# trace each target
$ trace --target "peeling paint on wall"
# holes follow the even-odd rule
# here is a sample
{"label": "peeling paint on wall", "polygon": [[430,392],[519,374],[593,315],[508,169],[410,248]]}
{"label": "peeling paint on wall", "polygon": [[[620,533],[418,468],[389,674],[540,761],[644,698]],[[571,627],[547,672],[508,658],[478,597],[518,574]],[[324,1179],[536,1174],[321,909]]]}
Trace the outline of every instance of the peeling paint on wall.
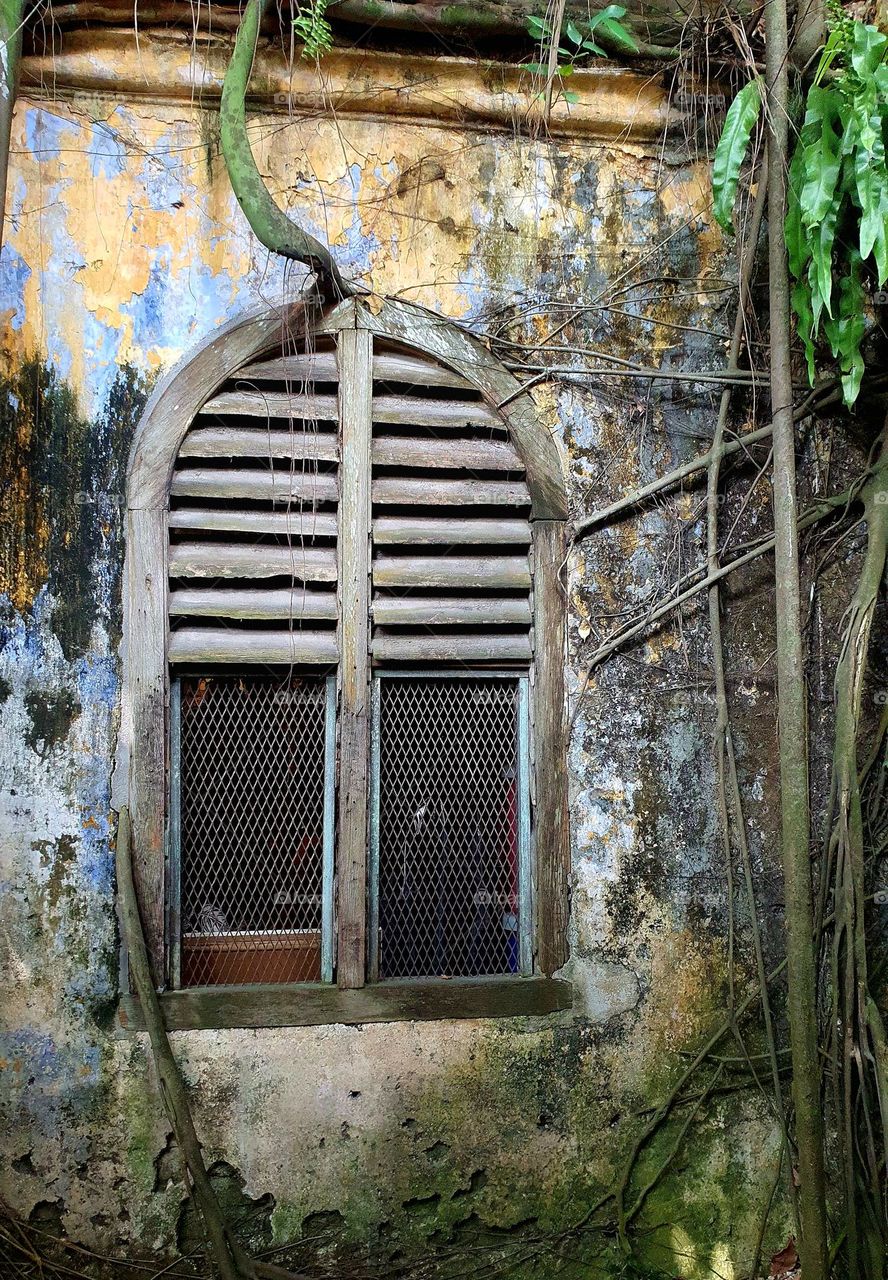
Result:
{"label": "peeling paint on wall", "polygon": [[[109,787],[119,703],[121,504],[128,444],[151,380],[220,324],[259,301],[278,306],[299,281],[253,241],[228,189],[217,153],[214,111],[189,104],[73,94],[66,102],[24,98],[16,113],[6,242],[0,260],[2,462],[0,596],[0,967],[5,1025],[0,1053],[0,1186],[19,1213],[51,1214],[72,1237],[104,1249],[163,1254],[189,1244],[195,1226],[142,1038],[116,1040],[111,1028],[118,981]],[[575,1014],[548,1019],[176,1034],[215,1179],[234,1203],[254,1206],[261,1241],[317,1237],[321,1251],[362,1247],[391,1260],[429,1240],[469,1248],[564,1231],[614,1179],[640,1112],[667,1089],[678,1051],[696,1041],[718,1014],[724,970],[721,871],[711,808],[710,732],[699,701],[685,697],[706,659],[695,618],[585,682],[602,614],[647,598],[668,566],[700,544],[692,509],[682,521],[656,511],[586,542],[570,559],[570,692],[581,697],[571,744],[573,894],[571,979],[578,993]],[[573,323],[562,364],[581,367],[573,343],[623,360],[712,366],[724,331],[721,241],[708,225],[701,167],[664,164],[628,142],[529,138],[389,118],[285,118],[269,112],[250,123],[260,169],[276,196],[332,247],[346,273],[479,327],[508,323],[530,356],[552,320],[551,299],[575,310],[612,289],[643,246],[664,240],[669,285],[657,306],[622,295]],[[582,512],[695,452],[711,427],[712,396],[706,389],[625,383],[615,390],[564,385],[535,393],[562,444],[572,503]],[[653,1195],[645,1211],[652,1259],[680,1258],[688,1278],[741,1275],[757,1232],[756,1195],[771,1177],[780,1139],[761,1107],[732,1099],[714,1109],[675,1202]],[[168,58],[182,72],[188,52],[176,46]],[[580,1254],[591,1268],[597,1246],[588,1240]]]}

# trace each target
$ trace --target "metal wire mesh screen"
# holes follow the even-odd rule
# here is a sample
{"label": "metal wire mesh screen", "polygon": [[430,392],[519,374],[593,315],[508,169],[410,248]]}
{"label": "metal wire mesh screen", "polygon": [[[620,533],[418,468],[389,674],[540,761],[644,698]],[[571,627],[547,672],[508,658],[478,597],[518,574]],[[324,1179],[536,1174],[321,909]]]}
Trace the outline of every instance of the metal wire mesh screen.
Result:
{"label": "metal wire mesh screen", "polygon": [[325,680],[259,676],[183,679],[181,695],[180,772],[182,979],[183,986],[319,980],[320,975],[322,894],[325,728]]}
{"label": "metal wire mesh screen", "polygon": [[518,681],[513,679],[411,678],[380,679],[378,731],[378,961],[380,977],[469,976],[516,973],[519,966],[519,858]]}

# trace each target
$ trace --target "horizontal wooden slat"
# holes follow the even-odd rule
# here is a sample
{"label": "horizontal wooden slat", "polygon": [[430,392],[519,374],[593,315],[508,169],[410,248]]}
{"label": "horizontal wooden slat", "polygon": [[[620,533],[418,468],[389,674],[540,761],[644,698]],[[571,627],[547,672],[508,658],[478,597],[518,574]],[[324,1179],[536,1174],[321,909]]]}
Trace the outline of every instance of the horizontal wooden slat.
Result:
{"label": "horizontal wooden slat", "polygon": [[405,598],[376,598],[372,605],[374,622],[378,625],[437,625],[456,624],[463,625],[530,624],[531,618],[530,602],[527,598],[423,598],[412,596]]}
{"label": "horizontal wooden slat", "polygon": [[267,457],[336,461],[339,455],[337,434],[331,431],[319,432],[300,424],[291,432],[285,426],[271,430],[256,430],[227,427],[213,427],[197,428],[188,432],[179,450],[179,457],[223,458],[238,457],[262,458]]}
{"label": "horizontal wooden slat", "polygon": [[338,397],[331,395],[308,395],[293,393],[270,392],[266,394],[244,389],[222,392],[206,402],[201,411],[202,415],[210,414],[258,417],[265,419],[280,419],[338,421]]}
{"label": "horizontal wooden slat", "polygon": [[246,620],[278,620],[307,618],[335,620],[338,612],[335,591],[314,591],[295,585],[292,589],[268,590],[192,589],[185,588],[172,591],[169,596],[169,611],[172,616],[223,617]]}
{"label": "horizontal wooden slat", "polygon": [[419,387],[446,387],[472,390],[470,384],[459,374],[429,360],[397,353],[380,353],[373,359],[373,375],[375,380],[409,383]]}
{"label": "horizontal wooden slat", "polygon": [[[373,422],[434,428],[458,428],[468,426],[505,429],[504,421],[480,401],[438,401],[418,396],[374,396],[373,401]],[[282,418],[288,419],[338,421],[338,398],[334,396],[312,396],[272,392],[266,394],[245,390],[221,392],[203,406],[202,414],[232,415],[258,417],[264,420]]]}
{"label": "horizontal wooden slat", "polygon": [[[335,382],[338,378],[335,353],[331,351],[290,355],[253,363],[236,374],[236,380],[245,382],[265,380]],[[470,385],[461,375],[431,361],[417,357],[395,353],[380,353],[373,358],[373,376],[375,380],[407,383],[419,387],[444,387],[471,390]]]}
{"label": "horizontal wooden slat", "polygon": [[292,500],[334,502],[338,496],[338,485],[335,476],[296,473],[226,469],[212,470],[195,469],[178,471],[173,476],[170,492],[173,496],[261,499],[280,502]]}
{"label": "horizontal wooden slat", "polygon": [[279,576],[287,576],[310,581],[335,581],[337,576],[336,552],[332,549],[294,546],[255,546],[236,544],[229,545],[210,543],[184,543],[171,545],[169,552],[169,575],[174,578],[203,577],[244,578]]}
{"label": "horizontal wooden slat", "polygon": [[399,558],[381,558],[374,561],[372,568],[373,583],[377,586],[409,586],[529,588],[531,579],[527,556],[503,557],[407,557]]}
{"label": "horizontal wooden slat", "polygon": [[336,661],[338,654],[335,632],[287,631],[275,631],[263,632],[251,630],[239,631],[233,628],[185,628],[171,632],[169,640],[169,658],[172,663],[208,662],[217,663],[327,663]]}
{"label": "horizontal wooden slat", "polygon": [[522,482],[475,480],[430,480],[397,477],[375,479],[372,486],[372,498],[375,503],[436,506],[441,505],[504,505],[517,506],[529,504],[530,498],[527,486]]}
{"label": "horizontal wooden slat", "polygon": [[414,466],[429,468],[460,468],[465,469],[519,471],[523,469],[519,455],[508,441],[438,439],[395,437],[374,438],[372,449],[372,460],[375,465]]}
{"label": "horizontal wooden slat", "polygon": [[335,351],[297,354],[256,362],[247,366],[237,373],[235,380],[241,382],[270,380],[308,382],[338,382],[338,374]]}
{"label": "horizontal wooden slat", "polygon": [[467,426],[506,429],[505,422],[481,401],[439,401],[420,397],[394,396],[377,396],[373,397],[373,422],[377,423],[434,428],[459,428]]}
{"label": "horizontal wooden slat", "polygon": [[405,545],[514,543],[527,545],[531,539],[530,521],[522,520],[463,519],[404,516],[377,516],[373,522],[373,541],[378,544]]}
{"label": "horizontal wooden slat", "polygon": [[479,661],[530,661],[531,653],[529,638],[525,634],[515,635],[491,634],[487,635],[405,636],[391,634],[373,637],[372,652],[375,659],[391,661],[429,661],[444,662],[452,660]]}
{"label": "horizontal wooden slat", "polygon": [[337,517],[330,513],[290,511],[234,511],[196,508],[179,508],[169,512],[169,527],[177,529],[240,532],[309,538],[324,538],[335,537],[337,533]]}

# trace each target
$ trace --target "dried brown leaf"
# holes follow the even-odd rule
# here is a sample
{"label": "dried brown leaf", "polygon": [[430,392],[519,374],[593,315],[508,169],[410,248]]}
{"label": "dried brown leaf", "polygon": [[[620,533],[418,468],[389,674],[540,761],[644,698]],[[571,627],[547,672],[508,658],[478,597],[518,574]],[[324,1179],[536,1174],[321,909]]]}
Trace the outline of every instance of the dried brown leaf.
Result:
{"label": "dried brown leaf", "polygon": [[772,1256],[769,1275],[781,1279],[798,1275],[799,1258],[794,1237],[790,1238],[784,1249]]}

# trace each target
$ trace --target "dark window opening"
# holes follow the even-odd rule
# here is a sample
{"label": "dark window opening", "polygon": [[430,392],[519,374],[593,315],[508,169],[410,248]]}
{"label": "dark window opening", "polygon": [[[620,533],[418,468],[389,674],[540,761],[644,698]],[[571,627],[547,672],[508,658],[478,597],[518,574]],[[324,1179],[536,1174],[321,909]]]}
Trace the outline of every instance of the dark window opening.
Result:
{"label": "dark window opening", "polygon": [[527,739],[521,677],[387,677],[378,680],[375,721],[377,774],[374,860],[378,869],[376,917],[379,978],[454,977],[516,974],[526,970],[529,814],[526,765]]}
{"label": "dark window opening", "polygon": [[229,675],[182,678],[179,687],[179,842],[181,945],[181,986],[318,981],[321,977],[324,904],[325,785],[327,680],[318,677]]}

